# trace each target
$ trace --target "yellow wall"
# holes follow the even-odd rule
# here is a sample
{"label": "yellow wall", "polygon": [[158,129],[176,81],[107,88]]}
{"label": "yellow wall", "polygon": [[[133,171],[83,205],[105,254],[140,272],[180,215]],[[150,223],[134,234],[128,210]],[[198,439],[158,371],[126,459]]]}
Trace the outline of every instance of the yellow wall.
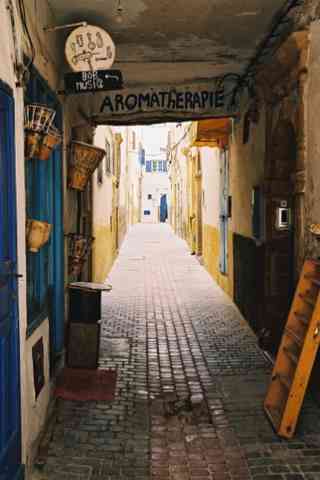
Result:
{"label": "yellow wall", "polygon": [[114,261],[115,257],[114,245],[114,241],[111,229],[109,226],[101,225],[93,225],[93,236],[96,238],[93,245],[92,258],[93,282],[104,282],[107,276],[110,271]]}
{"label": "yellow wall", "polygon": [[220,240],[220,236],[218,228],[205,224],[203,227],[203,260],[205,268],[224,291],[232,298],[233,296],[233,249],[232,232],[229,230],[228,237],[228,275],[221,274],[219,270]]}

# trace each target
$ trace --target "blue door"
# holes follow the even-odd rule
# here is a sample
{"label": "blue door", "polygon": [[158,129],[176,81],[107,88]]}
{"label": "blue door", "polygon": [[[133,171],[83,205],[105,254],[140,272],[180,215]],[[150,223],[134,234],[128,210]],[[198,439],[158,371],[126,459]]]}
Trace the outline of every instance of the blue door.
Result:
{"label": "blue door", "polygon": [[23,474],[21,464],[20,391],[19,340],[18,313],[17,309],[16,244],[16,216],[15,193],[15,171],[14,166],[15,162],[14,141],[14,103],[10,91],[0,85],[0,480],[14,480],[22,478]]}
{"label": "blue door", "polygon": [[167,198],[167,195],[165,194],[161,196],[160,203],[160,222],[166,222],[166,221],[168,217]]}
{"label": "blue door", "polygon": [[220,151],[220,271],[223,275],[228,273],[228,225],[229,209],[228,205],[229,193],[229,167],[228,150],[224,149]]}

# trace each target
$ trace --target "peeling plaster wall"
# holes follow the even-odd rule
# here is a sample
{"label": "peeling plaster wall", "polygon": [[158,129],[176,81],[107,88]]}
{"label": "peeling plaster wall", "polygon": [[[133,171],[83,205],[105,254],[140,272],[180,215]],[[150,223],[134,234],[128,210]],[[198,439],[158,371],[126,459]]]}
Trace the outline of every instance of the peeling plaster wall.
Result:
{"label": "peeling plaster wall", "polygon": [[[243,144],[243,135],[244,119],[242,115],[240,122],[235,124],[234,133],[234,137],[231,142],[230,149],[230,193],[232,197],[232,228],[233,232],[252,239],[252,187],[263,184],[264,178],[265,146],[265,113],[263,108],[260,113],[260,118],[258,124],[251,123],[249,140],[247,144]],[[245,102],[242,109],[243,114],[246,110]]]}
{"label": "peeling plaster wall", "polygon": [[308,232],[307,228],[312,223],[320,223],[320,131],[319,122],[320,100],[320,23],[311,24],[310,35],[311,44],[310,63],[308,70],[308,77],[307,120],[307,155],[308,161],[307,166],[306,189],[306,252],[308,256],[319,257],[320,253],[320,245],[317,239]]}
{"label": "peeling plaster wall", "polygon": [[[98,183],[97,178],[97,169],[93,176],[93,235],[95,239],[93,246],[92,259],[92,263],[93,281],[98,282],[104,282],[112,266],[115,257],[114,246],[114,241],[112,229],[113,201],[113,178],[112,174],[106,172],[105,157],[102,162],[102,183]],[[104,149],[106,144],[107,139],[111,149],[111,156],[110,160],[112,164],[113,152],[113,135],[111,127],[101,126],[96,129],[94,141],[95,145]]]}

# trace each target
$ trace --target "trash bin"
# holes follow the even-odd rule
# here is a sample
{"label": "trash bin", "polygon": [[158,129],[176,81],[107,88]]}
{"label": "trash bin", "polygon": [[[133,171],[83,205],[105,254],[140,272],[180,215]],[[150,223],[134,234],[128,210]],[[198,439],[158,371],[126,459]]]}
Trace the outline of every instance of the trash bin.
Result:
{"label": "trash bin", "polygon": [[68,367],[75,368],[95,369],[98,365],[100,338],[100,322],[94,324],[78,323],[70,323],[69,327],[67,359],[67,363]]}
{"label": "trash bin", "polygon": [[69,318],[70,322],[68,332],[67,365],[72,368],[97,368],[98,363],[100,339],[101,299],[101,291],[109,291],[113,288],[109,285],[87,282],[74,282],[69,285]]}

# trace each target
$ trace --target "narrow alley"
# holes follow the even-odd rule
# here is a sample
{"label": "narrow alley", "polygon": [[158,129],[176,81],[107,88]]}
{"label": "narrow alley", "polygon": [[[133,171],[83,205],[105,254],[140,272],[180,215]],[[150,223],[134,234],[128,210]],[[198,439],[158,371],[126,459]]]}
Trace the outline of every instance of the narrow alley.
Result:
{"label": "narrow alley", "polygon": [[256,338],[231,301],[188,250],[184,241],[177,238],[167,224],[149,225],[139,224],[130,230],[108,279],[113,284],[112,292],[103,294],[102,337],[100,356],[100,367],[117,370],[116,399],[110,402],[77,402],[58,400],[56,411],[36,464],[35,478],[54,480],[122,480],[126,479],[189,480],[234,480],[238,479],[315,480],[320,478],[320,418],[311,398],[306,399],[294,439],[289,442],[281,440],[273,431],[264,413],[262,405],[269,379],[271,366],[258,347]]}

